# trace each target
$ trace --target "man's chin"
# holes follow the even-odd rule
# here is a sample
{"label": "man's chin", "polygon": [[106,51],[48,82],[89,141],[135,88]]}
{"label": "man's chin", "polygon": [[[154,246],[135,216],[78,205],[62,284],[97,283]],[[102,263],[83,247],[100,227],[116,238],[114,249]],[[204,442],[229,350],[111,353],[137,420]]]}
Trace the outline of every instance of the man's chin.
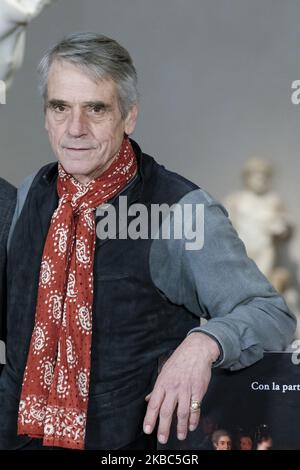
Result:
{"label": "man's chin", "polygon": [[60,162],[64,169],[66,173],[67,173],[75,177],[78,175],[84,177],[85,177],[92,171],[85,167],[87,166],[82,164],[82,162],[72,162],[60,161]]}

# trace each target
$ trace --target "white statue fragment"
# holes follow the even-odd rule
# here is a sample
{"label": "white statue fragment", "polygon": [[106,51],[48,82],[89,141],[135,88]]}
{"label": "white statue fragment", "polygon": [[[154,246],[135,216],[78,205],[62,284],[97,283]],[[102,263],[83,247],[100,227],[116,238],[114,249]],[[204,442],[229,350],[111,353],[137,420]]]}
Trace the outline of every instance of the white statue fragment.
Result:
{"label": "white statue fragment", "polygon": [[6,85],[6,89],[10,86],[14,72],[21,66],[24,54],[26,28],[29,22],[35,18],[42,10],[45,6],[56,0],[0,0],[0,78]]}
{"label": "white statue fragment", "polygon": [[[232,223],[245,245],[248,254],[256,263],[258,267],[280,293],[284,295],[286,301],[292,311],[297,314],[299,307],[299,295],[293,284],[293,276],[286,267],[278,265],[278,249],[283,241],[287,240],[291,233],[291,226],[286,209],[281,199],[271,188],[273,169],[270,163],[261,158],[255,157],[247,162],[243,170],[244,189],[231,194],[225,199],[224,204],[227,209]],[[300,338],[300,324],[295,336]]]}
{"label": "white statue fragment", "polygon": [[273,171],[271,165],[263,159],[257,158],[253,158],[246,163],[243,171],[244,189],[228,196],[225,201],[225,205],[228,210],[230,218],[240,237],[245,244],[248,254],[256,263],[261,271],[269,278],[271,275],[276,262],[276,239],[284,237],[289,233],[289,224],[286,211],[283,204],[278,195],[271,191],[271,179]]}

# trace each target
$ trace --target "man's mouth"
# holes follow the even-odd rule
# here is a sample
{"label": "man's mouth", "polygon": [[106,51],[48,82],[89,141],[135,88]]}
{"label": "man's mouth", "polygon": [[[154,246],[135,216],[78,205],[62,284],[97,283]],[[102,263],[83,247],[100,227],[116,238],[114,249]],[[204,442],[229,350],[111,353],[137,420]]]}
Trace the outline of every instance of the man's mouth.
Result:
{"label": "man's mouth", "polygon": [[65,150],[77,152],[81,152],[91,150],[90,146],[89,148],[84,147],[84,148],[67,147],[66,146],[65,148],[64,146]]}

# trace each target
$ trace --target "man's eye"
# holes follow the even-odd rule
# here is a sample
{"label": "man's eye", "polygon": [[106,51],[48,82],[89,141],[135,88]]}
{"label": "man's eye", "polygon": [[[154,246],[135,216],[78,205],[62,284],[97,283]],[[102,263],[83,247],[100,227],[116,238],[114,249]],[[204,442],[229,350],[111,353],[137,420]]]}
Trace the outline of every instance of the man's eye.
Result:
{"label": "man's eye", "polygon": [[93,106],[90,108],[93,113],[98,114],[99,114],[104,111],[104,110],[103,106],[99,105],[94,105],[96,106]]}
{"label": "man's eye", "polygon": [[66,107],[65,109],[65,106],[61,105],[57,105],[53,106],[53,109],[57,112],[61,113],[65,111]]}
{"label": "man's eye", "polygon": [[48,106],[48,108],[56,113],[60,114],[65,112],[66,110],[66,106],[59,104],[49,103]]}

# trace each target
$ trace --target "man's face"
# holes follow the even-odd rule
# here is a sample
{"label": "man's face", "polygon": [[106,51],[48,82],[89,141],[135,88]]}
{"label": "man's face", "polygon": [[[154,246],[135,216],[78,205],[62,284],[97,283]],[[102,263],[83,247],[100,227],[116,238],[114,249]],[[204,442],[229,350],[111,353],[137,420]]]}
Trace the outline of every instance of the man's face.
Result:
{"label": "man's face", "polygon": [[109,167],[117,153],[123,141],[124,133],[130,134],[134,131],[137,115],[137,106],[132,107],[125,119],[122,118],[119,106],[116,85],[112,80],[103,80],[95,82],[78,67],[65,61],[54,61],[50,68],[48,82],[48,93],[46,105],[45,127],[48,132],[50,143],[55,154],[67,173],[71,174],[79,181],[84,184],[97,177]]}
{"label": "man's face", "polygon": [[252,440],[250,436],[245,436],[240,438],[240,450],[252,450],[252,444],[253,446]]}
{"label": "man's face", "polygon": [[220,437],[216,445],[216,450],[231,450],[231,439],[229,436],[225,435]]}

